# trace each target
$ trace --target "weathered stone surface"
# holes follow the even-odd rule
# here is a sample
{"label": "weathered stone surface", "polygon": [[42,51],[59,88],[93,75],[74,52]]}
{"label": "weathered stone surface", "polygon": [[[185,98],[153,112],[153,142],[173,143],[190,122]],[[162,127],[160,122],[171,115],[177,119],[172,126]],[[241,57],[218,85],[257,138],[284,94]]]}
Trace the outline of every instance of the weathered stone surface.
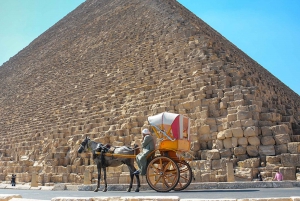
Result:
{"label": "weathered stone surface", "polygon": [[227,138],[223,140],[224,148],[227,149],[234,147],[233,146],[232,142],[232,138]]}
{"label": "weathered stone surface", "polygon": [[275,155],[275,150],[274,146],[270,145],[266,146],[263,145],[259,146],[259,154],[262,156],[271,156]]}
{"label": "weathered stone surface", "polygon": [[296,178],[296,168],[294,167],[280,167],[279,170],[282,174],[283,176],[283,180],[295,180]]}
{"label": "weathered stone surface", "polygon": [[300,154],[291,154],[287,153],[285,154],[281,154],[281,162],[284,167],[292,167],[299,166],[300,164]]}
{"label": "weathered stone surface", "polygon": [[214,149],[215,150],[207,150],[206,153],[206,159],[209,160],[216,160],[220,159],[220,154],[218,150]]}
{"label": "weathered stone surface", "polygon": [[256,168],[260,166],[260,158],[249,158],[251,159],[247,159],[243,161],[239,161],[238,164],[239,167],[244,168]]}
{"label": "weathered stone surface", "polygon": [[275,145],[275,154],[278,155],[285,153],[288,153],[288,149],[286,144],[283,144],[279,145]]}
{"label": "weathered stone surface", "polygon": [[263,137],[264,136],[272,136],[272,131],[270,127],[268,126],[264,126],[262,127],[261,128]]}
{"label": "weathered stone surface", "polygon": [[[115,146],[141,144],[142,138],[140,134],[142,128],[150,128],[147,117],[165,111],[183,114],[191,118],[191,152],[196,159],[205,159],[195,163],[201,181],[226,181],[226,171],[223,160],[231,158],[235,167],[238,161],[257,156],[264,160],[265,156],[286,153],[299,154],[296,145],[287,145],[292,141],[299,141],[300,119],[300,99],[297,95],[205,23],[198,19],[176,1],[154,1],[150,3],[140,0],[128,1],[116,0],[109,3],[103,0],[89,0],[61,20],[7,62],[0,67],[0,74],[1,96],[0,107],[1,143],[0,158],[0,179],[8,181],[12,173],[16,173],[19,182],[31,182],[33,172],[39,172],[38,184],[70,183],[75,184],[89,183],[89,175],[94,183],[98,174],[91,154],[78,154],[77,151],[84,137],[88,136],[98,142]],[[128,170],[122,167],[108,169],[109,182],[127,182]],[[289,155],[290,158],[280,162],[292,168],[299,163],[296,155]],[[268,164],[272,170],[278,168],[277,164]],[[252,176],[257,173],[257,169],[252,169]],[[207,149],[213,149],[211,154]]]}
{"label": "weathered stone surface", "polygon": [[265,136],[261,138],[261,144],[264,145],[275,145],[275,141],[273,137],[274,136]]}
{"label": "weathered stone surface", "polygon": [[287,147],[288,145],[288,153],[295,154],[299,154],[300,152],[300,142],[290,142],[292,143],[288,143]]}
{"label": "weathered stone surface", "polygon": [[243,137],[244,135],[244,133],[241,127],[237,127],[239,128],[233,128],[231,129],[232,133],[232,137],[233,136],[237,138]]}
{"label": "weathered stone surface", "polygon": [[260,139],[258,137],[254,136],[255,137],[249,137],[248,139],[248,143],[251,145],[257,146],[260,145]]}
{"label": "weathered stone surface", "polygon": [[286,144],[288,144],[290,141],[290,136],[287,134],[278,134],[274,136],[274,138],[276,142],[277,145]]}
{"label": "weathered stone surface", "polygon": [[246,148],[244,147],[235,147],[234,150],[234,155],[242,155],[246,153]]}
{"label": "weathered stone surface", "polygon": [[246,137],[241,137],[243,138],[238,138],[238,144],[244,147],[246,147],[248,145],[248,141]]}
{"label": "weathered stone surface", "polygon": [[244,135],[245,137],[249,137],[258,136],[258,128],[254,126],[250,126],[252,127],[247,127],[244,131]]}
{"label": "weathered stone surface", "polygon": [[246,150],[248,155],[252,157],[255,157],[259,155],[259,153],[258,146],[247,146]]}
{"label": "weathered stone surface", "polygon": [[277,156],[266,156],[266,162],[272,164],[280,164],[281,162],[281,157]]}

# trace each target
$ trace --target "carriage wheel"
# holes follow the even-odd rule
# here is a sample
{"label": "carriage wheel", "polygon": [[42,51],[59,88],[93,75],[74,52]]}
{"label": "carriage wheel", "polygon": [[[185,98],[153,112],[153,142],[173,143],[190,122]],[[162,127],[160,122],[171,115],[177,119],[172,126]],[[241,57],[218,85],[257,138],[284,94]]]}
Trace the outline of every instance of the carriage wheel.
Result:
{"label": "carriage wheel", "polygon": [[177,164],[171,159],[167,157],[160,156],[153,159],[149,164],[147,168],[146,178],[147,182],[152,189],[157,191],[158,192],[167,192],[173,189],[177,185],[179,178],[180,173]]}
{"label": "carriage wheel", "polygon": [[192,180],[192,170],[189,164],[185,161],[179,161],[177,164],[179,168],[180,172],[180,177],[178,183],[174,189],[176,191],[178,191],[186,189],[190,184]]}

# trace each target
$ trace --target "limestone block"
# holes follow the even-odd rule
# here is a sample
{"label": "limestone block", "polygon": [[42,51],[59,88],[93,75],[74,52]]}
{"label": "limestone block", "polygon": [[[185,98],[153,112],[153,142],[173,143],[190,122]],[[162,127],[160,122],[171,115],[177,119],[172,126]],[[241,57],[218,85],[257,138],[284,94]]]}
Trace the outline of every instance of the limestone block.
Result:
{"label": "limestone block", "polygon": [[243,161],[240,161],[237,163],[239,167],[244,168],[258,168],[260,165],[260,158],[250,158]]}
{"label": "limestone block", "polygon": [[290,142],[291,140],[290,141],[290,136],[287,134],[278,134],[274,136],[274,140],[275,139],[277,145],[284,144],[286,144]]}
{"label": "limestone block", "polygon": [[259,154],[262,156],[270,156],[275,155],[275,149],[273,145],[263,146],[265,145],[260,145],[259,148]]}
{"label": "limestone block", "polygon": [[281,162],[281,157],[279,156],[266,156],[266,162],[270,164],[280,164]]}
{"label": "limestone block", "polygon": [[204,120],[205,124],[212,126],[212,125],[216,125],[216,118],[207,118]]}
{"label": "limestone block", "polygon": [[237,168],[239,169],[235,169],[235,180],[238,181],[252,181],[253,177],[252,174],[253,176],[252,172],[252,168]]}
{"label": "limestone block", "polygon": [[243,138],[238,138],[238,145],[240,145],[244,147],[246,147],[248,145],[248,141],[246,137],[241,137]]}
{"label": "limestone block", "polygon": [[230,139],[232,139],[232,147],[237,147],[238,145],[238,138],[234,137]]}
{"label": "limestone block", "polygon": [[231,138],[232,136],[232,130],[230,129],[226,129],[228,130],[224,130],[225,139],[226,138]]}
{"label": "limestone block", "polygon": [[208,134],[201,134],[199,138],[200,141],[207,142],[211,140],[212,138],[211,139],[212,135]]}
{"label": "limestone block", "polygon": [[285,167],[289,167],[300,166],[300,154],[294,154],[284,153],[286,154],[281,154],[281,164]]}
{"label": "limestone block", "polygon": [[282,118],[282,117],[283,116],[278,113],[261,113],[260,115],[260,119],[263,121],[269,121],[276,122],[280,122]]}
{"label": "limestone block", "polygon": [[219,160],[220,158],[220,154],[218,150],[216,149],[212,149],[214,150],[207,150],[206,155],[206,159],[209,160]]}
{"label": "limestone block", "polygon": [[261,112],[262,108],[261,110],[261,106],[257,105],[249,105],[249,111]]}
{"label": "limestone block", "polygon": [[260,120],[260,112],[256,112],[252,111],[251,114],[252,112],[252,119],[258,121]]}
{"label": "limestone block", "polygon": [[227,107],[227,102],[220,102],[220,109],[226,109]]}
{"label": "limestone block", "polygon": [[274,136],[265,136],[261,138],[261,144],[264,145],[275,145],[275,141],[273,137]]}
{"label": "limestone block", "polygon": [[296,168],[294,167],[280,167],[279,170],[279,172],[281,172],[283,176],[283,180],[296,180]]}
{"label": "limestone block", "polygon": [[245,105],[245,101],[242,99],[243,100],[238,100],[229,102],[229,105],[233,106],[231,107],[236,107]]}
{"label": "limestone block", "polygon": [[222,140],[226,138],[225,135],[225,131],[220,131],[219,133],[218,131],[217,138],[218,140]]}
{"label": "limestone block", "polygon": [[219,139],[215,140],[214,144],[215,142],[214,147],[219,150],[220,150],[224,148],[223,144],[223,140],[217,140]]}
{"label": "limestone block", "polygon": [[258,121],[254,120],[251,118],[250,119],[246,119],[242,120],[241,121],[242,128],[243,127],[258,126]]}
{"label": "limestone block", "polygon": [[237,114],[236,113],[234,114],[228,114],[227,117],[227,121],[230,122],[238,120],[237,119]]}
{"label": "limestone block", "polygon": [[214,170],[222,169],[221,160],[212,160],[211,162],[212,166],[211,169]]}
{"label": "limestone block", "polygon": [[203,125],[205,126],[201,126],[199,131],[201,135],[202,134],[210,134],[210,126],[208,125]]}
{"label": "limestone block", "polygon": [[219,151],[220,153],[221,158],[230,158],[232,156],[232,152],[231,149],[222,149]]}
{"label": "limestone block", "polygon": [[211,174],[209,173],[203,173],[203,175],[202,173],[200,177],[201,177],[200,181],[201,179],[201,182],[210,182],[211,181],[210,177],[211,179]]}
{"label": "limestone block", "polygon": [[249,137],[248,139],[248,143],[251,145],[257,146],[260,145],[260,139],[258,137],[254,136],[253,137]]}
{"label": "limestone block", "polygon": [[63,182],[62,175],[52,175],[51,178],[51,182],[58,183],[62,183]]}
{"label": "limestone block", "polygon": [[262,128],[261,126],[262,135],[265,136],[272,136],[273,135],[272,132],[271,128],[268,126],[263,126]]}
{"label": "limestone block", "polygon": [[287,125],[285,124],[280,125],[272,126],[271,129],[273,133],[273,135],[282,134],[287,134],[289,133],[289,129]]}
{"label": "limestone block", "polygon": [[246,147],[247,153],[250,157],[255,157],[259,155],[259,153],[258,146],[253,146],[251,145]]}
{"label": "limestone block", "polygon": [[199,151],[200,149],[200,143],[197,141],[192,141],[191,144],[191,151]]}
{"label": "limestone block", "polygon": [[237,155],[241,155],[246,154],[246,149],[247,148],[243,147],[239,146],[241,147],[235,147],[233,152],[235,156],[236,155],[237,157]]}
{"label": "limestone block", "polygon": [[300,152],[300,142],[291,142],[287,144],[288,148],[288,153],[295,154],[299,154]]}
{"label": "limestone block", "polygon": [[249,110],[248,106],[238,106],[237,109],[237,111],[249,111]]}
{"label": "limestone block", "polygon": [[287,144],[282,144],[280,145],[275,145],[275,151],[276,155],[279,155],[284,153],[288,153],[288,151]]}
{"label": "limestone block", "polygon": [[270,127],[276,125],[276,123],[269,121],[258,121],[259,126],[262,127],[266,126]]}
{"label": "limestone block", "polygon": [[247,137],[258,136],[258,128],[254,126],[250,126],[252,127],[247,127],[244,131],[244,136]]}
{"label": "limestone block", "polygon": [[251,118],[252,114],[251,116],[251,112],[247,111],[238,111],[237,114],[237,120],[243,120]]}
{"label": "limestone block", "polygon": [[219,132],[225,130],[229,128],[228,122],[224,122],[224,123],[217,125],[218,129]]}
{"label": "limestone block", "polygon": [[223,140],[224,147],[225,149],[232,148],[232,138],[227,138]]}
{"label": "limestone block", "polygon": [[231,129],[232,133],[232,136],[238,138],[240,138],[244,136],[244,132],[242,128],[240,127],[236,127],[238,128],[233,128]]}
{"label": "limestone block", "polygon": [[205,110],[200,112],[200,117],[201,119],[205,119],[209,117],[209,115],[208,110]]}
{"label": "limestone block", "polygon": [[239,120],[235,121],[230,122],[230,128],[236,128],[241,127],[241,121]]}
{"label": "limestone block", "polygon": [[241,93],[236,93],[238,94],[234,94],[234,98],[235,102],[237,100],[243,100],[243,94]]}
{"label": "limestone block", "polygon": [[228,114],[236,114],[237,112],[237,108],[235,107],[231,107],[227,109]]}

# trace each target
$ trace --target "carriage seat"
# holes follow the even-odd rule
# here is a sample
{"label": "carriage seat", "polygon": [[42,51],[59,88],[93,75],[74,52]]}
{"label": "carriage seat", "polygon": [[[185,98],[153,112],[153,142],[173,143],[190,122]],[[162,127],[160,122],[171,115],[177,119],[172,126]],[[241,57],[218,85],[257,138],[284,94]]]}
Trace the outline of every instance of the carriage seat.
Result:
{"label": "carriage seat", "polygon": [[151,152],[147,157],[147,164],[149,164],[151,160],[155,157],[155,151]]}

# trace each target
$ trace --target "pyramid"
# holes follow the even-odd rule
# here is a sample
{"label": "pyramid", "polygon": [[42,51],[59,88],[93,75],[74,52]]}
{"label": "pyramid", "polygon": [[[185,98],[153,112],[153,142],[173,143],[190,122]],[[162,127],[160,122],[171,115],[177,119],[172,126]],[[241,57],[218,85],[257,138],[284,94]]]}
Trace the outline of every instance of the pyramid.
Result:
{"label": "pyramid", "polygon": [[[38,181],[40,185],[51,185],[58,182],[77,184],[83,184],[85,170],[90,170],[92,177],[96,178],[95,166],[89,155],[77,155],[78,144],[86,135],[99,142],[111,144],[117,146],[139,144],[141,140],[140,132],[142,128],[148,127],[147,117],[165,111],[187,115],[191,120],[191,151],[195,159],[191,163],[197,181],[226,181],[226,162],[233,161],[236,179],[251,180],[260,172],[265,180],[270,180],[277,169],[283,172],[286,179],[296,180],[300,145],[300,97],[283,83],[221,35],[175,0],[87,0],[77,8],[42,34],[21,51],[0,67],[0,104],[1,146],[0,177],[2,181],[9,181],[11,173],[17,174],[17,182],[30,182],[32,173],[38,173]],[[128,172],[122,167],[110,169],[110,182],[127,183]]]}

